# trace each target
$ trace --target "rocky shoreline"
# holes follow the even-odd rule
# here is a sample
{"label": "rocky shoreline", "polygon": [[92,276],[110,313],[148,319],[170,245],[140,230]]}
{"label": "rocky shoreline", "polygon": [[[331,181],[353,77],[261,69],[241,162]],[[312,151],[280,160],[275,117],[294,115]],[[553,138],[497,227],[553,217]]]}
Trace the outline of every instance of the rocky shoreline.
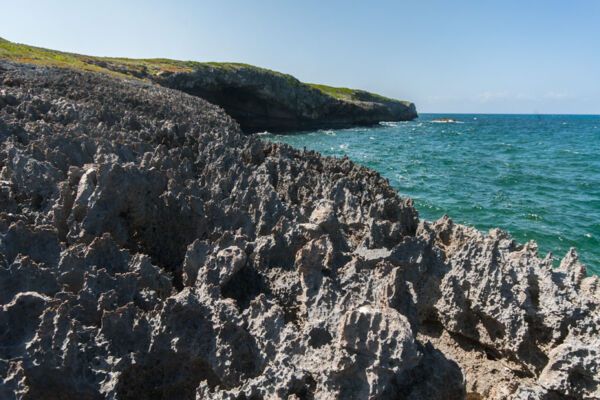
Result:
{"label": "rocky shoreline", "polygon": [[0,61],[0,398],[13,399],[496,399],[592,399],[600,397],[600,285],[597,276],[589,277],[572,250],[554,270],[551,257],[539,258],[535,243],[518,244],[499,229],[483,234],[445,218],[432,222],[420,220],[411,200],[401,198],[379,174],[345,159],[329,158],[243,134],[237,122],[218,107],[181,91],[101,74]]}

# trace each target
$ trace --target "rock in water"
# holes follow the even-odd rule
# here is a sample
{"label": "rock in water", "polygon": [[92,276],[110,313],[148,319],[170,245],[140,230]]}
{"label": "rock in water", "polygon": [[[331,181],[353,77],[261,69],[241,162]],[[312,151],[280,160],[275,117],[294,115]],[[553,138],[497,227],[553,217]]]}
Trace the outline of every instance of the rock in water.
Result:
{"label": "rock in water", "polygon": [[237,123],[216,106],[176,90],[96,74],[0,62],[0,168],[0,397],[8,399],[441,399],[479,398],[512,399],[599,398],[598,342],[600,291],[597,277],[588,277],[573,251],[554,270],[550,258],[539,259],[534,242],[521,246],[497,229],[485,235],[444,218],[434,222],[420,221],[410,199],[402,199],[377,173],[344,159],[327,158],[243,135]]}

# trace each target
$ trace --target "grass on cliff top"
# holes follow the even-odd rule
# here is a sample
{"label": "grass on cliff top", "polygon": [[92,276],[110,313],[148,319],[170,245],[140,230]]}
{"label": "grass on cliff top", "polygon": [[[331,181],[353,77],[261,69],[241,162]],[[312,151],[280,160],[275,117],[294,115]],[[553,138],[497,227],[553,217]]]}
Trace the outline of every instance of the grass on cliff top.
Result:
{"label": "grass on cliff top", "polygon": [[242,63],[220,62],[209,62],[181,61],[162,58],[146,59],[135,59],[115,57],[96,57],[64,52],[15,43],[0,38],[0,58],[16,62],[87,70],[134,77],[146,75],[154,75],[161,71],[184,72],[193,72],[200,68],[212,67],[230,71],[238,69],[252,69],[258,71],[270,73],[283,77],[289,83],[296,86],[302,83],[290,75]]}
{"label": "grass on cliff top", "polygon": [[[193,72],[203,68],[216,68],[228,71],[233,71],[237,69],[251,69],[276,75],[282,77],[289,84],[295,87],[305,85],[337,99],[349,101],[360,100],[400,102],[386,97],[360,90],[345,88],[339,88],[316,84],[304,84],[291,75],[242,63],[181,61],[162,58],[146,59],[139,59],[104,57],[96,57],[64,52],[15,43],[0,38],[0,57],[14,62],[26,63],[107,73],[111,75],[146,80],[149,76],[153,76],[162,71],[181,72]],[[407,101],[400,103],[409,104]]]}
{"label": "grass on cliff top", "polygon": [[401,103],[409,106],[410,102],[397,100],[373,93],[361,90],[341,87],[334,87],[318,84],[307,84],[310,86],[330,96],[340,100],[359,101],[361,100],[366,101],[383,101]]}
{"label": "grass on cliff top", "polygon": [[145,74],[155,74],[162,70],[192,72],[197,63],[189,61],[179,61],[164,59],[156,59],[140,60],[124,58],[95,57],[64,52],[9,42],[0,37],[0,58],[22,63],[31,63],[41,65],[109,73],[130,77]]}

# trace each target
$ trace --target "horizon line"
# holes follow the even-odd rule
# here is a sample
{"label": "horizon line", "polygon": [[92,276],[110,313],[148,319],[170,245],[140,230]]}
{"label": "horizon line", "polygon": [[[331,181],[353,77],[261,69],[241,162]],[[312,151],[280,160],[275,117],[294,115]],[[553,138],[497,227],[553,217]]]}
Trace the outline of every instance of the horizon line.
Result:
{"label": "horizon line", "polygon": [[551,113],[505,113],[500,112],[494,113],[490,113],[486,112],[484,113],[478,112],[418,112],[419,115],[427,114],[454,115],[508,115],[537,116],[535,115],[544,116],[596,116],[600,117],[600,113],[596,114],[590,113],[580,113],[576,114],[568,113],[569,114]]}

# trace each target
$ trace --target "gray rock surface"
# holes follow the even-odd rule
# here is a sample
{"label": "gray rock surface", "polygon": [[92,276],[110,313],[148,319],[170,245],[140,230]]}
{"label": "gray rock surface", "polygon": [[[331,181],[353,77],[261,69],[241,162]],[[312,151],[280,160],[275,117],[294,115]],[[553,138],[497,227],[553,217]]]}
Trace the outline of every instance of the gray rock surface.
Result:
{"label": "gray rock surface", "polygon": [[0,340],[0,399],[455,399],[520,399],[599,398],[599,369],[600,287],[597,277],[589,277],[572,250],[555,270],[549,258],[539,258],[533,241],[522,246],[497,229],[485,234],[443,218],[434,222],[420,221],[410,199],[401,199],[379,174],[344,159],[335,159],[246,136],[223,110],[201,99],[170,89],[88,73],[0,62]]}
{"label": "gray rock surface", "polygon": [[223,66],[212,66],[208,64],[204,64],[196,66],[194,73],[162,71],[151,78],[161,85],[179,90],[205,99],[224,108],[240,125],[243,132],[252,133],[266,131],[295,131],[313,129],[338,128],[359,125],[372,125],[384,121],[400,121],[411,120],[417,117],[416,106],[412,103],[389,99],[363,91],[354,91],[352,100],[333,97],[299,81],[291,76],[259,68],[237,64],[227,64]]}

